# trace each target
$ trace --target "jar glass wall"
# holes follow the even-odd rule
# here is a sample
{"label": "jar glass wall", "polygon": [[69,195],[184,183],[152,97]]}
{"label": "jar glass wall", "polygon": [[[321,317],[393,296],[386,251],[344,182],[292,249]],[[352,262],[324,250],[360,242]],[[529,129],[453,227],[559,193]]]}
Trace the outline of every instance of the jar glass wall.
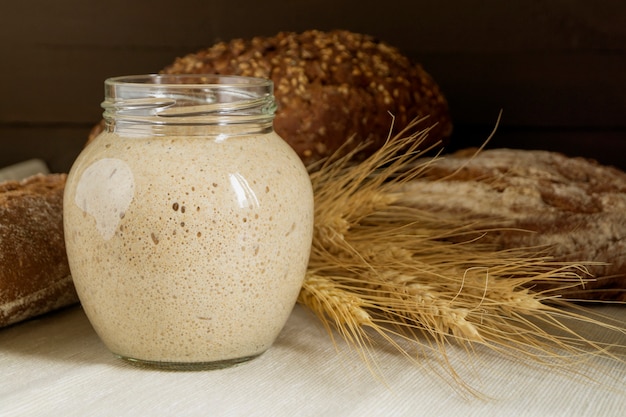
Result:
{"label": "jar glass wall", "polygon": [[258,356],[271,346],[292,311],[306,271],[313,230],[313,197],[308,173],[296,153],[271,129],[275,107],[270,80],[209,75],[148,75],[115,78],[105,81],[105,130],[82,151],[68,175],[64,203],[65,236],[71,272],[81,303],[96,332],[114,354],[138,364],[176,369],[201,369],[227,366]]}

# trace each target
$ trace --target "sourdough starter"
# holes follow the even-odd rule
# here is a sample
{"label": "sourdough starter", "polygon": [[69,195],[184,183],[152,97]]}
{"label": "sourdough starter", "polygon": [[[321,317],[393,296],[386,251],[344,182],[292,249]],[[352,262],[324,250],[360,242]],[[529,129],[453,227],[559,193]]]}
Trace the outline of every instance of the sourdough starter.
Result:
{"label": "sourdough starter", "polygon": [[84,310],[98,334],[110,350],[121,357],[165,365],[206,364],[245,360],[264,352],[275,340],[293,308],[305,274],[312,236],[313,214],[312,191],[308,175],[296,153],[274,133],[224,138],[184,137],[123,138],[114,133],[103,133],[80,154],[68,178],[64,204],[66,242],[72,275]]}

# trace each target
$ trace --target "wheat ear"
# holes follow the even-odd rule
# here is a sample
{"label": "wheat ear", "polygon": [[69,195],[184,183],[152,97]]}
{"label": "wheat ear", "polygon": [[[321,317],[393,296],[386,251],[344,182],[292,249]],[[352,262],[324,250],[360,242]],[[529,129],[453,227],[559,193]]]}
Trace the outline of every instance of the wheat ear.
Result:
{"label": "wheat ear", "polygon": [[416,354],[408,351],[406,343],[438,352],[446,363],[445,347],[453,342],[472,350],[474,344],[480,344],[508,355],[546,363],[570,363],[588,355],[604,355],[623,362],[622,358],[611,353],[609,347],[578,334],[566,320],[590,322],[609,330],[624,333],[622,326],[587,317],[549,291],[532,292],[533,283],[549,281],[559,283],[565,288],[588,278],[584,264],[554,262],[538,248],[499,250],[483,242],[481,236],[494,232],[493,224],[507,225],[500,219],[487,219],[483,222],[419,210],[409,205],[398,190],[398,184],[420,178],[429,166],[418,162],[425,150],[419,149],[429,129],[408,133],[423,121],[417,121],[364,161],[354,163],[354,156],[360,149],[330,159],[311,173],[315,199],[315,230],[308,272],[298,301],[314,312],[331,334],[336,331],[367,360],[373,334],[414,361]]}

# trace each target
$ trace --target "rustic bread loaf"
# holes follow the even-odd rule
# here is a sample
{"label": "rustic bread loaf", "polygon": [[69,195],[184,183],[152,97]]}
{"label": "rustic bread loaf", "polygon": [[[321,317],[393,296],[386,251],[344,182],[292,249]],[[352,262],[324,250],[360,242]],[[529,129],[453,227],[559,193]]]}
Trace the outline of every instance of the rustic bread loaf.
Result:
{"label": "rustic bread loaf", "polygon": [[626,173],[582,158],[571,158],[554,152],[504,149],[482,151],[475,157],[473,151],[462,151],[435,161],[428,169],[425,178],[408,183],[404,186],[412,205],[443,215],[463,216],[468,219],[491,218],[503,219],[496,225],[512,228],[488,235],[499,248],[512,248],[546,246],[550,255],[556,260],[601,262],[606,264],[589,265],[589,270],[596,280],[562,292],[564,296],[574,299],[626,301]]}
{"label": "rustic bread loaf", "polygon": [[[402,195],[414,206],[442,215],[463,217],[469,221],[480,219],[497,219],[492,225],[507,228],[486,237],[499,248],[546,247],[555,260],[575,262],[582,261],[599,262],[588,267],[595,279],[582,286],[562,292],[565,297],[574,299],[626,301],[626,173],[582,158],[570,158],[554,152],[505,149],[486,150],[475,156],[473,150],[462,151],[431,162],[424,177],[402,185]],[[39,175],[20,182],[0,182],[0,307],[0,327],[76,302],[77,298],[69,275],[62,231],[62,193],[65,175]]]}
{"label": "rustic bread loaf", "polygon": [[[296,151],[307,165],[333,153],[351,137],[355,139],[346,150],[366,141],[372,141],[371,153],[385,141],[393,124],[395,132],[403,128],[415,118],[429,116],[425,124],[434,126],[429,135],[429,143],[446,142],[452,129],[447,103],[435,81],[421,66],[411,61],[397,49],[370,36],[339,30],[327,32],[312,30],[300,33],[282,32],[272,37],[258,37],[220,42],[206,49],[178,58],[162,71],[168,74],[203,73],[252,76],[272,79],[275,86],[275,96],[278,107],[274,123],[275,129]],[[91,136],[95,136],[103,127],[99,125]]]}
{"label": "rustic bread loaf", "polygon": [[66,174],[39,174],[20,181],[7,181],[0,183],[0,327],[8,325],[69,305],[78,301],[71,278],[64,244],[62,212],[63,194]]}

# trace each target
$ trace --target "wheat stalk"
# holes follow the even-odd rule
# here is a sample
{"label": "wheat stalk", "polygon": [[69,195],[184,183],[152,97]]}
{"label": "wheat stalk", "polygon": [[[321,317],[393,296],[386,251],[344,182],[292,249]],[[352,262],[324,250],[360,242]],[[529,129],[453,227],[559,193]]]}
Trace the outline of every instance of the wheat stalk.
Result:
{"label": "wheat stalk", "polygon": [[[412,360],[416,360],[416,355],[408,351],[406,343],[438,352],[446,363],[445,348],[453,341],[470,349],[477,343],[504,353],[553,364],[555,359],[575,359],[588,354],[612,355],[604,346],[577,334],[572,328],[565,325],[561,317],[589,322],[594,320],[567,308],[568,304],[549,291],[534,292],[530,289],[534,283],[549,281],[560,283],[563,288],[579,283],[587,276],[584,265],[555,263],[539,249],[498,250],[482,241],[481,235],[506,227],[506,221],[501,219],[473,220],[415,209],[399,190],[401,183],[421,177],[428,168],[428,163],[417,163],[426,150],[419,149],[429,129],[408,133],[423,121],[418,120],[363,162],[353,163],[353,157],[361,148],[329,160],[311,172],[315,198],[315,231],[308,272],[298,301],[314,312],[331,334],[335,331],[369,363],[372,335],[376,335]],[[597,325],[623,333],[624,328],[595,320]]]}

